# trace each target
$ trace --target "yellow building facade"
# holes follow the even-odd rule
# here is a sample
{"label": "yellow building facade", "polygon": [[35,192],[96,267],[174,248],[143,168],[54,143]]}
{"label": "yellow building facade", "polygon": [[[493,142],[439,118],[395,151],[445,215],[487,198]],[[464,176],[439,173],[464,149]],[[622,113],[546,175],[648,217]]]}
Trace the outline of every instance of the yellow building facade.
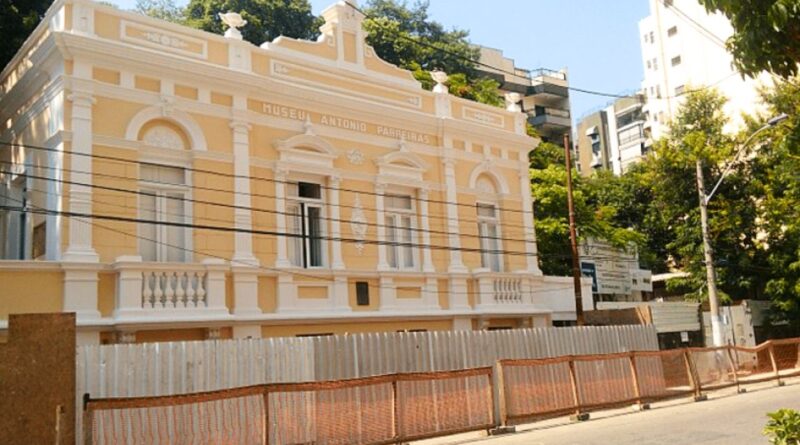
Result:
{"label": "yellow building facade", "polygon": [[[0,330],[10,313],[76,311],[81,343],[234,338],[408,330],[460,330],[546,326],[575,319],[571,279],[543,276],[538,267],[527,158],[537,141],[525,135],[525,116],[511,100],[504,110],[450,96],[441,74],[433,92],[425,91],[410,73],[380,60],[364,40],[361,14],[340,1],[325,10],[321,37],[315,42],[280,38],[259,47],[243,41],[234,26],[220,36],[137,15],[86,0],[58,0],[0,77],[0,166]],[[584,282],[585,307],[591,306],[589,284]]]}

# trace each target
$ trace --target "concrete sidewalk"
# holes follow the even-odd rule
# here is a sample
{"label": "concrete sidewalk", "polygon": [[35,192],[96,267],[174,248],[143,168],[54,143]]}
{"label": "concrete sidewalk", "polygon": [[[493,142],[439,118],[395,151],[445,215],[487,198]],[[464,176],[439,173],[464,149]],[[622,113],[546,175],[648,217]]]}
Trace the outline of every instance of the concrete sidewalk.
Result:
{"label": "concrete sidewalk", "polygon": [[654,405],[652,410],[641,412],[633,412],[629,409],[593,413],[590,421],[575,424],[564,418],[518,426],[516,434],[486,438],[485,433],[462,434],[423,442],[430,445],[477,443],[491,445],[671,445],[693,444],[714,445],[732,445],[769,444],[761,432],[767,420],[766,413],[782,408],[800,409],[800,383],[795,381],[784,387],[775,387],[774,381],[759,388],[750,388],[748,393],[736,395],[729,392],[711,393],[708,401],[695,403],[687,399]]}

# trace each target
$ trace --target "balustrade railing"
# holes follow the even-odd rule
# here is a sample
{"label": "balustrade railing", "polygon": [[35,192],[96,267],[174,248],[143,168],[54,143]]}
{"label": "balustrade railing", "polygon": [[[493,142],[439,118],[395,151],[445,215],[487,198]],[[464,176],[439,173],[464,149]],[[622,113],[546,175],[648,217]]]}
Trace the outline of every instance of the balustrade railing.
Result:
{"label": "balustrade railing", "polygon": [[201,308],[207,306],[207,273],[203,271],[181,271],[177,272],[157,271],[145,271],[143,274],[142,307],[146,309],[171,308]]}
{"label": "balustrade railing", "polygon": [[499,304],[516,304],[523,303],[523,282],[522,278],[514,277],[515,278],[502,277],[493,279],[493,293],[494,301]]}

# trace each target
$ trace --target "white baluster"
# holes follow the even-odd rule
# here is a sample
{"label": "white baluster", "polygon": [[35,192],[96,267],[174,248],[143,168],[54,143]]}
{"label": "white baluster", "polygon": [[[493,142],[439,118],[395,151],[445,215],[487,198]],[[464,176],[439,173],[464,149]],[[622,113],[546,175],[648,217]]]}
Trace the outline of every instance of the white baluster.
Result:
{"label": "white baluster", "polygon": [[142,307],[144,308],[153,307],[153,292],[151,286],[151,274],[143,271],[143,277],[142,284],[143,282],[142,297]]}
{"label": "white baluster", "polygon": [[154,308],[157,305],[161,305],[158,307],[164,307],[164,278],[163,273],[159,273],[153,272],[154,280]]}
{"label": "white baluster", "polygon": [[176,297],[176,305],[180,307],[187,307],[186,296],[186,292],[185,287],[188,280],[186,276],[186,272],[182,272],[177,276],[176,283],[176,289],[175,293]]}
{"label": "white baluster", "polygon": [[202,306],[206,306],[206,283],[205,281],[207,274],[205,273],[196,274],[198,275],[198,279],[196,306],[198,307]]}
{"label": "white baluster", "polygon": [[187,308],[191,305],[196,307],[196,278],[194,273],[190,272],[186,274],[186,295],[185,300]]}
{"label": "white baluster", "polygon": [[178,286],[178,280],[176,271],[171,273],[167,273],[167,288],[166,292],[167,306],[173,308],[178,307],[178,302],[176,298],[176,290]]}

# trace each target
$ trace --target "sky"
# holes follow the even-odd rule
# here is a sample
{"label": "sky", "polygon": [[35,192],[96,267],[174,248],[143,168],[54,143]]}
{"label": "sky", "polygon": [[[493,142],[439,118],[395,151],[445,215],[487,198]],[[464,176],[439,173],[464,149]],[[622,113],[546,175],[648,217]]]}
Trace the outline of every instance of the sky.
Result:
{"label": "sky", "polygon": [[[503,50],[505,56],[514,59],[517,67],[531,69],[542,67],[554,69],[568,68],[570,85],[578,88],[617,94],[638,89],[643,77],[638,30],[638,21],[648,15],[648,1],[642,0],[430,0],[429,13],[432,19],[448,27],[469,30],[471,42]],[[571,91],[571,106],[574,119],[609,102],[610,98]],[[314,14],[318,14],[336,0],[310,0]],[[131,9],[135,6],[136,0],[110,0],[122,8]],[[185,4],[187,0],[178,0],[178,4]]]}

